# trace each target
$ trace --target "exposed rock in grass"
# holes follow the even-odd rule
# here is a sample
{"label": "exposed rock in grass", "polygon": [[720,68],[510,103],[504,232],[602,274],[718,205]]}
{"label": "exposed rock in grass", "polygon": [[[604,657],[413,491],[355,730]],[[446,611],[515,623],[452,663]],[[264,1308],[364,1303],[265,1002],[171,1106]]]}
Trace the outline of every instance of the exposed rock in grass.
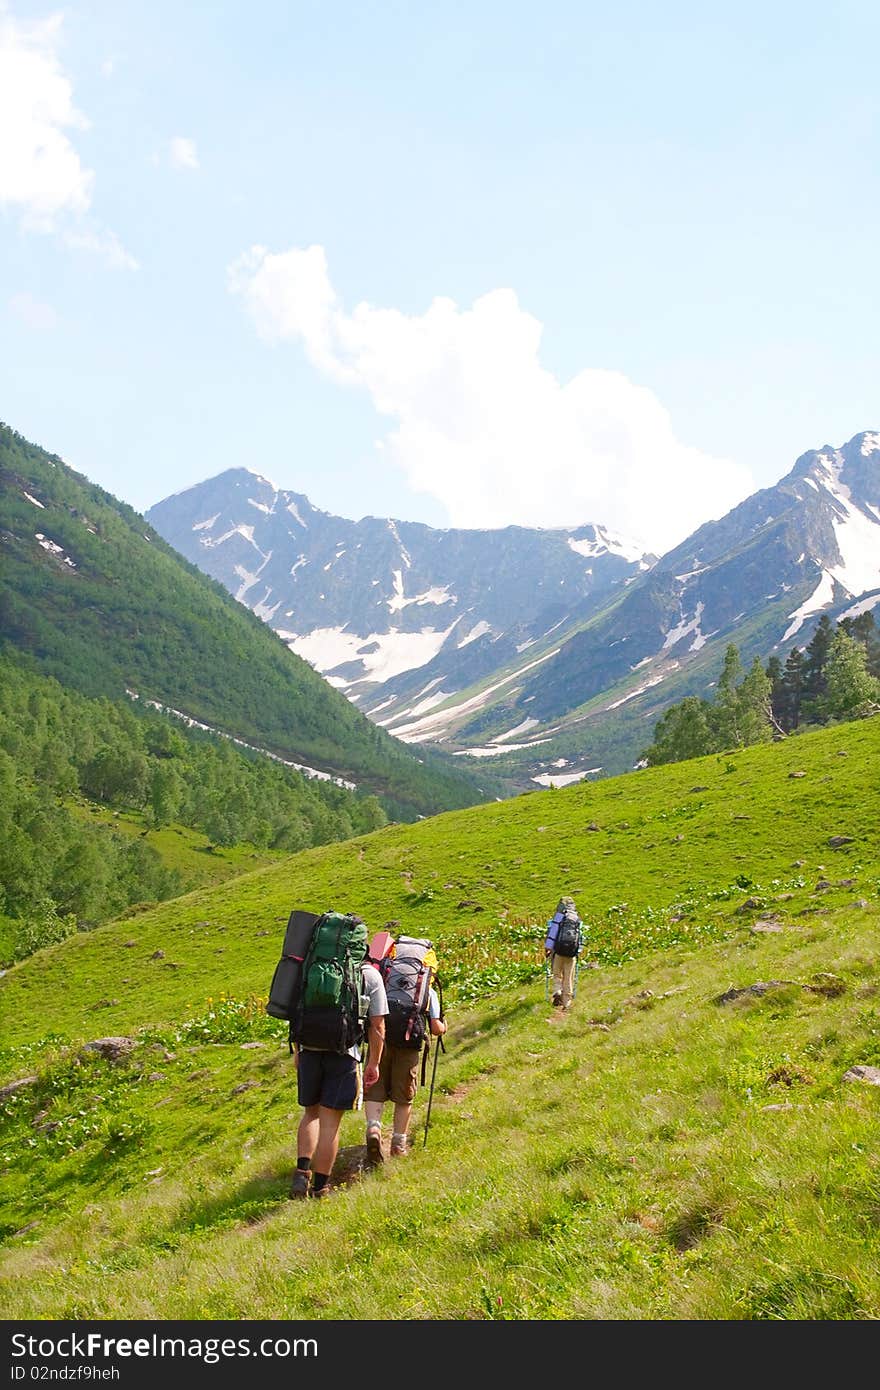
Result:
{"label": "exposed rock in grass", "polygon": [[35,1084],[39,1080],[36,1075],[23,1077],[8,1084],[0,1088],[0,1098],[3,1098],[25,1087]]}
{"label": "exposed rock in grass", "polygon": [[727,1004],[745,996],[762,996],[768,992],[778,989],[792,987],[799,987],[796,981],[788,980],[771,980],[765,982],[759,981],[745,987],[739,988],[733,987],[716,997],[715,1002],[719,1004]]}
{"label": "exposed rock in grass", "polygon": [[843,835],[834,835],[829,838],[827,843],[834,848],[838,848],[854,843],[854,838]]}
{"label": "exposed rock in grass", "polygon": [[243,1093],[260,1085],[259,1081],[253,1080],[249,1080],[234,1087],[231,1093],[233,1095],[238,1095]]}
{"label": "exposed rock in grass", "polygon": [[766,919],[759,919],[750,925],[750,931],[754,933],[780,933],[784,929],[778,921],[768,918]]}
{"label": "exposed rock in grass", "polygon": [[84,1050],[96,1052],[107,1060],[115,1062],[127,1056],[134,1048],[136,1044],[134,1039],[122,1036],[111,1036],[93,1040],[84,1044]]}
{"label": "exposed rock in grass", "polygon": [[880,1068],[860,1064],[849,1068],[842,1078],[845,1081],[860,1081],[868,1084],[880,1086]]}
{"label": "exposed rock in grass", "polygon": [[155,950],[150,957],[151,960],[159,960],[165,958],[165,952],[160,949]]}

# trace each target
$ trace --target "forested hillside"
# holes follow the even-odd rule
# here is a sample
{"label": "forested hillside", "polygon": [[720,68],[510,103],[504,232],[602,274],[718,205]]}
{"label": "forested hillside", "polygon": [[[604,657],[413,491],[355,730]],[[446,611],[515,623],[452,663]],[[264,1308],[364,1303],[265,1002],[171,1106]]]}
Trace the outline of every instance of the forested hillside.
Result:
{"label": "forested hillside", "polygon": [[196,720],[291,760],[355,782],[362,791],[377,794],[391,819],[410,819],[448,808],[475,804],[496,790],[488,775],[465,772],[443,754],[411,751],[370,722],[253,614],[175,553],[137,513],[7,427],[0,425],[0,653],[87,695],[124,700],[127,690],[175,709]]}
{"label": "forested hillside", "polygon": [[[377,798],[358,794],[325,779],[310,778],[293,768],[187,726],[138,703],[93,700],[63,688],[54,678],[38,676],[0,659],[0,964],[117,915],[134,904],[164,900],[181,890],[180,878],[144,840],[147,830],[175,824],[205,833],[214,848],[241,844],[288,853],[364,833],[387,822]],[[89,805],[139,813],[144,830],[135,838],[89,816]]]}

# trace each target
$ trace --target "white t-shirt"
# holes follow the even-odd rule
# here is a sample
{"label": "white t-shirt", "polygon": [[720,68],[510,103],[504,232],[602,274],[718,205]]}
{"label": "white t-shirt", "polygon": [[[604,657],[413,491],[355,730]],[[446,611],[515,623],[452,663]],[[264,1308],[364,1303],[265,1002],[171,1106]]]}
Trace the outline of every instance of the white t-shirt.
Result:
{"label": "white t-shirt", "polygon": [[[364,985],[368,1001],[368,1019],[388,1014],[388,1003],[384,983],[381,976],[375,967],[365,962],[361,966]],[[350,1055],[359,1059],[361,1055],[361,1045],[355,1045],[348,1050]]]}

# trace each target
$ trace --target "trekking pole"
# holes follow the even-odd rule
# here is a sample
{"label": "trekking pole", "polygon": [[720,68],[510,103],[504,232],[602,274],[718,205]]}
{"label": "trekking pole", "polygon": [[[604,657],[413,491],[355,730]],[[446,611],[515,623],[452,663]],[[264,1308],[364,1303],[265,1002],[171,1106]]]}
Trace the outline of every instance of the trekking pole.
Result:
{"label": "trekking pole", "polygon": [[575,999],[577,992],[577,985],[579,969],[578,957],[575,957],[574,976],[573,981],[572,998]]}
{"label": "trekking pole", "polygon": [[435,1040],[434,1055],[431,1083],[425,1123],[423,1147],[427,1145],[427,1140],[436,1073],[437,1064],[440,1048],[442,1043],[442,1039],[439,1035]]}

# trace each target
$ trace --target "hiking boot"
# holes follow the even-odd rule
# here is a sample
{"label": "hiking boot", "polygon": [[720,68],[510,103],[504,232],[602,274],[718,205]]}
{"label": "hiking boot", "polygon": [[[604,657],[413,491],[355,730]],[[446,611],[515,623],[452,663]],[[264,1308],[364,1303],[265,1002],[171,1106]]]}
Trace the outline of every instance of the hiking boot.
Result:
{"label": "hiking boot", "polygon": [[552,1003],[554,1007],[559,1007],[562,1003],[562,997],[561,993],[554,993],[552,997]]}
{"label": "hiking boot", "polygon": [[325,1186],[317,1190],[313,1189],[310,1193],[310,1196],[315,1199],[324,1199],[330,1196],[332,1189],[330,1185],[326,1184]]}
{"label": "hiking boot", "polygon": [[390,1152],[392,1157],[397,1156],[404,1156],[408,1154],[409,1150],[409,1142],[407,1137],[402,1138],[393,1137],[391,1143]]}
{"label": "hiking boot", "polygon": [[371,1129],[367,1131],[366,1146],[368,1163],[373,1166],[382,1164],[384,1161],[384,1156],[381,1144],[381,1132],[377,1129]]}
{"label": "hiking boot", "polygon": [[308,1198],[311,1178],[310,1170],[298,1169],[294,1172],[290,1187],[289,1193],[290,1199],[303,1199]]}

